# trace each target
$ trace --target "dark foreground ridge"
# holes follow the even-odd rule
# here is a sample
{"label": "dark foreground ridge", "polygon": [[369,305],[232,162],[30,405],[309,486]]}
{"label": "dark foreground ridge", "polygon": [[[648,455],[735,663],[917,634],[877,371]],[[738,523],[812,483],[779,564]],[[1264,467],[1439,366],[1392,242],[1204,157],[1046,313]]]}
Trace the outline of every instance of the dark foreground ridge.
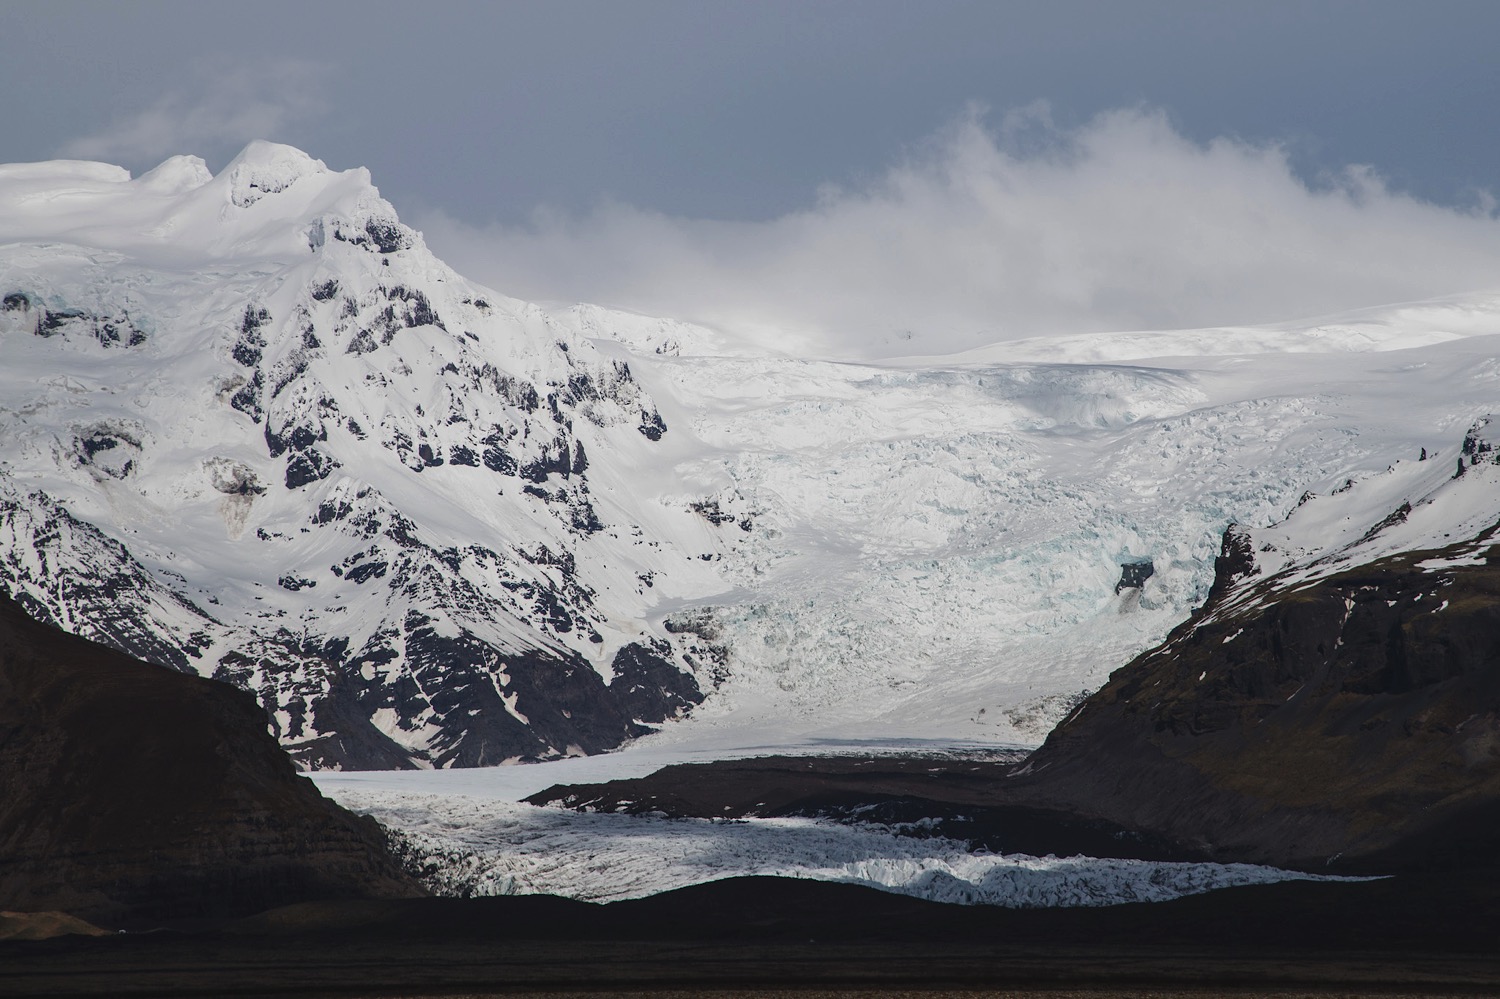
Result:
{"label": "dark foreground ridge", "polygon": [[60,910],[113,928],[176,918],[241,915],[301,900],[409,895],[423,893],[390,859],[379,824],[339,808],[299,774],[268,732],[264,711],[247,692],[149,664],[34,621],[9,599],[0,595],[0,910]]}
{"label": "dark foreground ridge", "polygon": [[1351,883],[1285,883],[1232,889],[1168,902],[1085,909],[1012,910],[933,903],[846,884],[766,878],[737,878],[700,885],[640,900],[599,905],[544,896],[306,903],[231,923],[155,933],[0,943],[0,993],[8,995],[421,995],[525,992],[531,990],[712,990],[755,987],[1061,989],[1095,988],[1296,990],[1298,994],[1488,992],[1500,978],[1500,958],[1494,953],[1495,877],[1470,874]]}

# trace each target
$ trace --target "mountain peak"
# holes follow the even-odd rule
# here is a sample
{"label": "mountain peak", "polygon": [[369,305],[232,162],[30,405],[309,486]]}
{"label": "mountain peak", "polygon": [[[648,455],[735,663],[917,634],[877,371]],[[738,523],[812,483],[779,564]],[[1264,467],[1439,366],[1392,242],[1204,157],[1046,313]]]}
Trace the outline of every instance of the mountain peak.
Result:
{"label": "mountain peak", "polygon": [[365,168],[337,171],[293,146],[257,140],[248,145],[215,177],[199,156],[173,156],[137,179],[117,165],[64,160],[0,167],[0,241],[58,243],[124,253],[142,263],[170,261],[174,266],[214,257],[294,259],[307,252],[309,226],[316,228],[325,218],[349,220],[357,229],[373,218],[386,230],[396,225],[395,210],[381,198]]}
{"label": "mountain peak", "polygon": [[187,155],[177,155],[169,158],[150,171],[134,181],[138,186],[158,194],[177,195],[198,189],[212,180],[213,176],[202,157]]}
{"label": "mountain peak", "polygon": [[331,173],[323,162],[292,146],[260,140],[251,142],[231,161],[222,174],[227,180],[232,203],[240,207],[248,207],[267,196],[283,192],[304,179]]}

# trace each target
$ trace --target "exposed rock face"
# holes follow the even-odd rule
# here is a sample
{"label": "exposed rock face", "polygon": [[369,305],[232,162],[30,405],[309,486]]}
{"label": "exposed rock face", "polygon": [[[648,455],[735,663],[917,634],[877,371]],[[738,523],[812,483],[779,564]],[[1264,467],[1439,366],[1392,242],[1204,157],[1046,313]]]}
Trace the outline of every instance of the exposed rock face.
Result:
{"label": "exposed rock face", "polygon": [[1125,562],[1121,566],[1121,577],[1115,587],[1115,593],[1119,594],[1124,589],[1131,588],[1139,590],[1154,573],[1154,563],[1150,560]]}
{"label": "exposed rock face", "polygon": [[226,685],[147,664],[36,622],[11,600],[0,596],[0,910],[62,910],[109,926],[170,918],[243,914],[301,900],[422,895],[385,852],[384,834],[372,819],[354,816],[324,798],[295,768],[267,731],[265,713],[251,695]]}
{"label": "exposed rock face", "polygon": [[1386,869],[1491,860],[1500,837],[1500,630],[1500,547],[1490,547],[1491,531],[1449,548],[1392,555],[1299,585],[1258,578],[1250,534],[1233,528],[1226,533],[1211,602],[1164,643],[1126,666],[1054,732],[1023,769],[1015,789],[1021,798],[1060,806],[1137,830],[1150,830],[1210,857],[1313,868]]}

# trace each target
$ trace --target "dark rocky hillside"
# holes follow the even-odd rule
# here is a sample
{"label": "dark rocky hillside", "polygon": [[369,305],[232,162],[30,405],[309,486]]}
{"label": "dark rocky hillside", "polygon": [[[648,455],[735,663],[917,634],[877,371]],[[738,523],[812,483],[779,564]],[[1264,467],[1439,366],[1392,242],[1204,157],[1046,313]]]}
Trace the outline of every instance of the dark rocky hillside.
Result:
{"label": "dark rocky hillside", "polygon": [[1498,911],[1493,881],[1440,873],[1351,883],[1290,882],[1236,888],[1159,903],[1035,910],[950,905],[900,896],[857,885],[774,878],[730,878],[645,898],[599,905],[544,895],[298,904],[199,932],[0,941],[0,994],[39,996],[438,996],[883,996],[1138,997],[1424,995],[1492,995],[1500,968],[1494,945]]}
{"label": "dark rocky hillside", "polygon": [[356,817],[323,798],[311,782],[301,777],[267,730],[265,713],[251,695],[224,684],[153,666],[34,621],[8,598],[0,596],[0,910],[63,910],[106,925],[131,925],[166,919],[244,914],[302,900],[393,897],[423,894],[387,856],[383,830],[370,818]]}
{"label": "dark rocky hillside", "polygon": [[[1158,834],[1217,859],[1253,861],[1300,867],[1388,869],[1490,861],[1500,840],[1500,666],[1500,567],[1489,549],[1476,564],[1435,564],[1452,552],[1408,552],[1334,574],[1308,585],[1281,591],[1274,579],[1258,583],[1264,594],[1217,615],[1214,601],[1161,645],[1126,666],[1055,731],[1015,778],[1014,796],[1038,803],[1063,804],[1080,813]],[[1219,597],[1255,573],[1254,553],[1233,530],[1227,532],[1214,590]]]}

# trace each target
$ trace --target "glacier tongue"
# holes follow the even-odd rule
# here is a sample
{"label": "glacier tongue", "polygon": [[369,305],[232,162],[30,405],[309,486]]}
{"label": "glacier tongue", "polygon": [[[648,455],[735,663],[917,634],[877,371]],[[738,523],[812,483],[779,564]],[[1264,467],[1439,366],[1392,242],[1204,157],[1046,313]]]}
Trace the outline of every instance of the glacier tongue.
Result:
{"label": "glacier tongue", "polygon": [[[903,738],[1033,742],[1108,672],[1159,640],[1204,599],[1224,525],[1278,523],[1308,490],[1326,494],[1418,456],[1453,465],[1464,429],[1495,407],[1500,299],[1481,296],[1280,327],[1123,334],[997,345],[962,356],[881,362],[760,356],[713,330],[585,305],[552,312],[476,287],[440,263],[359,170],[337,171],[291,147],[256,142],[215,177],[194,157],[177,157],[136,180],[117,167],[73,162],[0,166],[0,582],[39,616],[155,661],[232,680],[260,695],[284,744],[312,767],[464,766],[604,752],[678,717],[650,742],[734,746]],[[1346,504],[1350,525],[1389,513]]]}
{"label": "glacier tongue", "polygon": [[[1269,525],[1283,520],[1303,496],[1417,466],[1450,475],[1468,424],[1493,408],[1499,374],[1500,298],[1479,295],[1304,325],[1121,335],[1125,363],[1098,360],[1112,347],[1108,336],[998,345],[967,355],[880,363],[693,355],[688,349],[635,358],[636,370],[678,428],[691,428],[706,449],[685,465],[715,496],[708,514],[727,546],[722,572],[738,589],[676,619],[729,648],[733,663],[728,683],[688,721],[653,738],[697,746],[807,745],[809,740],[980,739],[1034,743],[1111,671],[1160,640],[1205,599],[1225,525]],[[1365,532],[1390,513],[1385,495],[1365,490],[1339,514]],[[1146,567],[1131,585],[1123,586],[1124,566]]]}
{"label": "glacier tongue", "polygon": [[988,853],[961,841],[903,835],[889,828],[798,818],[757,818],[728,821],[588,814],[503,801],[335,785],[329,791],[345,806],[375,817],[399,834],[409,865],[425,872],[424,880],[436,894],[466,897],[542,893],[602,902],[640,897],[722,878],[755,875],[849,882],[936,901],[1022,908],[1107,905],[1165,900],[1233,886],[1292,880],[1349,880],[1246,864],[1181,863]]}

